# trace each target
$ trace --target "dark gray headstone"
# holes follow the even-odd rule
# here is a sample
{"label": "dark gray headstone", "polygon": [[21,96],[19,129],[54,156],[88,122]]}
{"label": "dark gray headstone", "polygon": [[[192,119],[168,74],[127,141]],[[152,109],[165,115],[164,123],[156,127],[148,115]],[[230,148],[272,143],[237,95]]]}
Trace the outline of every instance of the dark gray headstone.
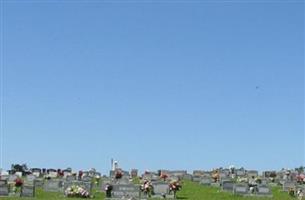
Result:
{"label": "dark gray headstone", "polygon": [[69,181],[67,182],[71,181],[75,181],[76,179],[76,177],[74,176],[66,176],[66,181]]}
{"label": "dark gray headstone", "polygon": [[3,182],[3,183],[0,184],[0,196],[8,196],[9,194],[9,188],[8,184]]}
{"label": "dark gray headstone", "polygon": [[54,179],[49,179],[51,180],[47,180],[44,184],[44,191],[49,192],[60,192],[62,191],[62,187],[63,183],[62,180]]}
{"label": "dark gray headstone", "polygon": [[234,194],[243,195],[245,195],[249,193],[249,189],[248,185],[244,184],[237,184],[235,185],[234,186]]}
{"label": "dark gray headstone", "polygon": [[264,185],[259,185],[257,188],[257,195],[260,196],[266,196],[270,197],[272,196],[272,192],[270,188],[268,186]]}
{"label": "dark gray headstone", "polygon": [[92,182],[93,178],[90,176],[83,176],[82,179],[82,181],[88,182]]}
{"label": "dark gray headstone", "polygon": [[207,186],[211,185],[212,181],[212,179],[208,177],[203,177],[199,183],[202,185],[206,185]]}
{"label": "dark gray headstone", "polygon": [[140,190],[139,186],[131,184],[127,185],[113,185],[112,196],[114,198],[139,198],[140,196]]}
{"label": "dark gray headstone", "polygon": [[223,181],[221,187],[222,185],[222,190],[225,191],[229,192],[233,192],[234,188],[234,184],[235,185],[233,181]]}

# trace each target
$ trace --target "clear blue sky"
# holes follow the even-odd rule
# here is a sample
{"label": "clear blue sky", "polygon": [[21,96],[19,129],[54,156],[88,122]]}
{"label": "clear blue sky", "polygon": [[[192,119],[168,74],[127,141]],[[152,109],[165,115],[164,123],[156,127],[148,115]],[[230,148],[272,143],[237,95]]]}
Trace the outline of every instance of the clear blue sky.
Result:
{"label": "clear blue sky", "polygon": [[235,165],[260,170],[287,167],[297,167],[304,163],[304,1],[273,1],[268,3],[206,2],[193,1],[192,3],[167,1],[167,3],[105,2],[92,1],[88,3],[80,1],[45,1],[38,1],[4,1],[4,128],[4,164],[7,169],[11,163],[26,163],[33,167],[72,167],[77,169],[95,167],[104,172],[110,169],[110,159],[115,157],[125,169],[135,168],[156,170],[160,168],[175,169],[209,169],[213,167]]}

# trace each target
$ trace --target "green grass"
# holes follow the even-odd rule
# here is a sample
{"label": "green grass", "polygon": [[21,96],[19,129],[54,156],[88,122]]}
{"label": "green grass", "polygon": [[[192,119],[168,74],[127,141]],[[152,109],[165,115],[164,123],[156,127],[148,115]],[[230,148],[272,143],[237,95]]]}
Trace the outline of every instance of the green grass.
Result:
{"label": "green grass", "polygon": [[[178,199],[199,200],[294,200],[286,193],[280,191],[280,188],[273,188],[273,198],[253,197],[247,197],[235,196],[229,193],[219,191],[219,188],[206,187],[189,181],[185,181],[183,185],[183,189],[177,193]],[[7,197],[0,197],[0,199],[15,200],[33,200],[37,199],[46,200],[63,200],[72,199],[72,198],[65,198],[63,194],[57,193],[44,192],[39,188],[36,192],[36,197],[34,198]],[[103,200],[105,197],[104,193],[96,191],[94,199],[98,199]],[[73,198],[74,199],[78,198]]]}
{"label": "green grass", "polygon": [[267,197],[266,198],[262,197],[247,197],[237,196],[230,193],[220,191],[219,188],[208,187],[206,186],[202,186],[196,183],[195,183],[187,181],[183,183],[183,189],[177,193],[177,198],[179,199],[200,200],[290,200],[294,199],[290,197],[287,193],[279,191],[282,189],[278,188],[273,188],[273,198]]}

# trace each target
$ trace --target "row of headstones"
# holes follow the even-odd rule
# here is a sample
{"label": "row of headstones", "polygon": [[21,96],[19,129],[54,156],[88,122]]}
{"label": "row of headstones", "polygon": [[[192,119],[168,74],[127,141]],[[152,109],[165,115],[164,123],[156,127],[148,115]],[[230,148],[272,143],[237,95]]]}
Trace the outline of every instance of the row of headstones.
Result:
{"label": "row of headstones", "polygon": [[65,192],[66,189],[71,186],[80,186],[87,190],[90,194],[91,194],[93,187],[92,177],[86,177],[85,179],[79,180],[78,180],[74,178],[59,179],[55,179],[45,180],[43,186],[43,190],[47,192]]}
{"label": "row of headstones", "polygon": [[34,197],[35,195],[35,186],[34,184],[30,184],[28,183],[21,186],[20,194],[16,194],[11,191],[11,186],[7,180],[0,180],[0,196],[16,196],[18,195],[22,197]]}
{"label": "row of headstones", "polygon": [[256,186],[254,191],[251,191],[249,185],[245,183],[236,183],[232,181],[223,181],[221,184],[221,190],[223,191],[230,192],[237,195],[250,196],[250,195],[261,196],[272,197],[272,192],[270,188],[266,185],[265,184],[261,184]]}
{"label": "row of headstones", "polygon": [[[140,199],[144,199],[148,198],[148,196],[141,192],[140,185],[129,183],[127,184],[114,184],[112,185],[111,198],[107,198],[110,199],[120,199],[125,198]],[[171,194],[170,195],[169,185],[165,182],[152,182],[153,190],[152,198],[162,198],[166,197],[168,199],[173,199],[175,195]]]}

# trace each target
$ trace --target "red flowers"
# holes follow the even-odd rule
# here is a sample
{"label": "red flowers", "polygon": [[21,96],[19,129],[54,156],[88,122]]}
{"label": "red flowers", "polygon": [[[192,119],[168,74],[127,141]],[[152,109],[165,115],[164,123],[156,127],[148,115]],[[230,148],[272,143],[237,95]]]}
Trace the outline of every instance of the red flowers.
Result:
{"label": "red flowers", "polygon": [[21,187],[23,184],[23,180],[19,178],[18,177],[15,181],[15,186],[17,187]]}
{"label": "red flowers", "polygon": [[118,179],[122,178],[123,174],[121,171],[116,171],[115,176],[116,179]]}
{"label": "red flowers", "polygon": [[165,182],[168,177],[168,175],[166,174],[161,174],[160,176],[161,180],[162,178]]}

